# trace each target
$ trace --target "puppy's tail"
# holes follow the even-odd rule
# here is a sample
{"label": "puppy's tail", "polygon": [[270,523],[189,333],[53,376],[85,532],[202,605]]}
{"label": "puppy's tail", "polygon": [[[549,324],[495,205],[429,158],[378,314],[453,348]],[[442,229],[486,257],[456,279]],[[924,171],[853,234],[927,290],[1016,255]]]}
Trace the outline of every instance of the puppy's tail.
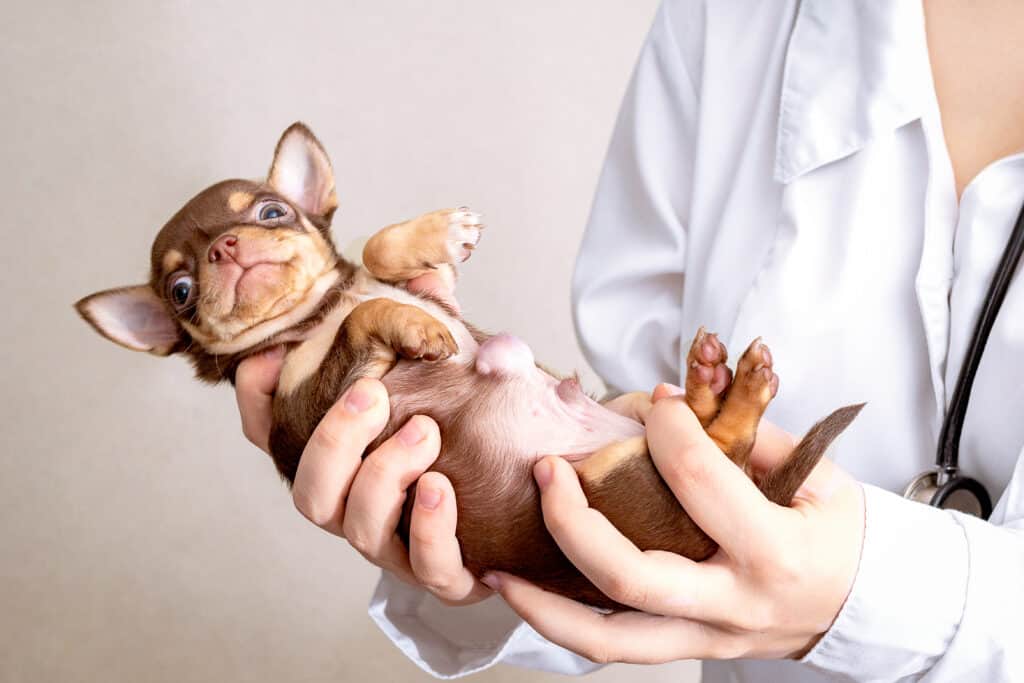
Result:
{"label": "puppy's tail", "polygon": [[844,431],[858,415],[865,403],[841,407],[813,426],[806,434],[786,460],[762,477],[758,486],[767,498],[777,504],[789,507],[794,495],[819,461],[828,447],[840,433]]}

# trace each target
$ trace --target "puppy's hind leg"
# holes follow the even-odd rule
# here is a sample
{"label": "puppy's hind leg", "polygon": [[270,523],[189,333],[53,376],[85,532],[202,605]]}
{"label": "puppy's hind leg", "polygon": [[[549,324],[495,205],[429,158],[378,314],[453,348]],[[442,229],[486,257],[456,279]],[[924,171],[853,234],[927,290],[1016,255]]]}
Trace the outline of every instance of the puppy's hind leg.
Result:
{"label": "puppy's hind leg", "polygon": [[404,282],[433,271],[446,264],[452,267],[468,259],[479,241],[483,227],[480,214],[472,212],[466,206],[455,209],[445,209],[429,213],[414,219],[383,228],[368,241],[363,252],[363,262],[368,271],[377,279],[387,282]]}
{"label": "puppy's hind leg", "polygon": [[757,428],[764,411],[777,392],[779,381],[773,370],[773,359],[767,346],[758,338],[753,341],[738,362],[735,378],[731,384],[718,414],[705,430],[734,463],[747,472],[749,456],[754,444]]}

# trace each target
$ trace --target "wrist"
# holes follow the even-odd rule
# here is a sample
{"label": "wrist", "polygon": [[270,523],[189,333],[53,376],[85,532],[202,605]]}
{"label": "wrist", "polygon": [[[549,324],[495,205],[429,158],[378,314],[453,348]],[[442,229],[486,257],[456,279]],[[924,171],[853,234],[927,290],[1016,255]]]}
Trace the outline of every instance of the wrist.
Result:
{"label": "wrist", "polygon": [[[833,624],[801,661],[825,670],[852,675],[891,678],[913,677],[929,669],[945,651],[957,629],[963,612],[967,578],[967,545],[963,529],[949,513],[911,501],[869,485],[864,485],[865,507],[865,533],[862,557],[849,594]],[[873,652],[869,661],[858,655],[865,651]]]}

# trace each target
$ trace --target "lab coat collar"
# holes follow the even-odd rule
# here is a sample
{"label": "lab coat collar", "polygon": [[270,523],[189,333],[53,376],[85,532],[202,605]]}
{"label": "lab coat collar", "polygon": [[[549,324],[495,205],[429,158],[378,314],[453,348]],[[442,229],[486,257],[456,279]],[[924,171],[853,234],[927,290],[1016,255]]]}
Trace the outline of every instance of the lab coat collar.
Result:
{"label": "lab coat collar", "polygon": [[858,151],[879,135],[889,133],[921,116],[931,84],[922,3],[914,0],[887,0],[883,2],[864,2],[860,0],[803,0],[796,16],[786,57],[776,144],[775,179],[785,184],[809,171]]}

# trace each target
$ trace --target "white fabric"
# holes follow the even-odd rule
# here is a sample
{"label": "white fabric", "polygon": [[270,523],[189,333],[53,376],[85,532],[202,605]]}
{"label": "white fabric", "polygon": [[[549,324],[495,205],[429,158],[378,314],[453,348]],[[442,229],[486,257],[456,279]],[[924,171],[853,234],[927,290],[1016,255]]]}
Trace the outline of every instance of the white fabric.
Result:
{"label": "white fabric", "polygon": [[[920,2],[839,0],[701,2],[668,0],[658,13],[623,104],[577,265],[573,297],[579,338],[594,368],[615,388],[649,390],[657,381],[678,380],[687,341],[701,323],[720,333],[734,354],[759,334],[771,345],[782,387],[767,417],[797,433],[837,406],[867,400],[868,406],[830,455],[866,484],[867,524],[862,561],[850,596],[831,630],[803,662],[707,662],[704,681],[934,680],[997,681],[1024,678],[1024,630],[1018,622],[1024,607],[1024,421],[1018,416],[1024,391],[1024,282],[1012,285],[978,373],[962,441],[963,471],[983,481],[999,502],[990,523],[908,502],[893,494],[933,463],[939,426],[984,294],[1024,197],[1024,154],[1001,159],[980,172],[958,201],[933,89]],[[446,608],[384,578],[370,612],[412,659],[434,674],[457,675],[500,661],[575,674],[591,666],[539,638],[494,599],[480,605],[484,625],[452,637],[468,618],[462,608]]]}

